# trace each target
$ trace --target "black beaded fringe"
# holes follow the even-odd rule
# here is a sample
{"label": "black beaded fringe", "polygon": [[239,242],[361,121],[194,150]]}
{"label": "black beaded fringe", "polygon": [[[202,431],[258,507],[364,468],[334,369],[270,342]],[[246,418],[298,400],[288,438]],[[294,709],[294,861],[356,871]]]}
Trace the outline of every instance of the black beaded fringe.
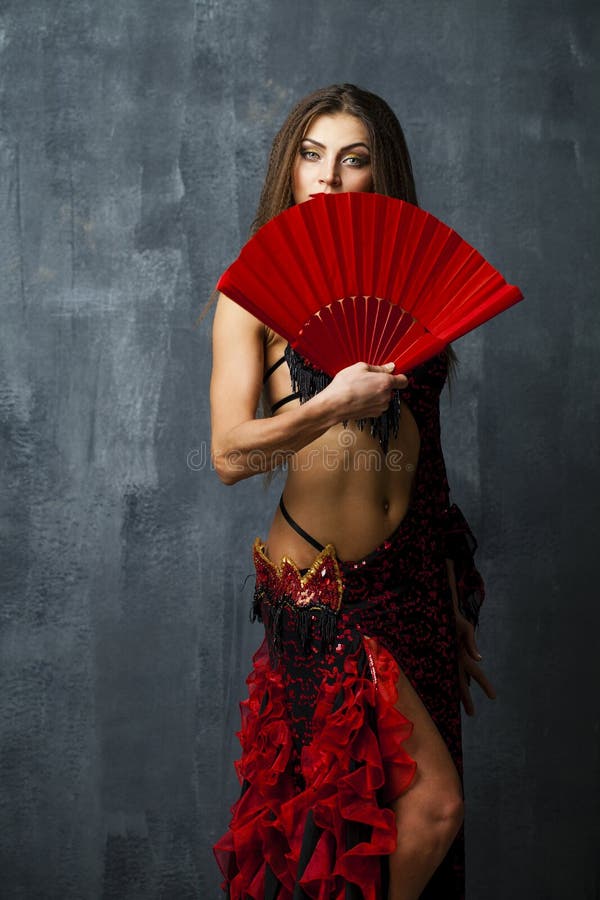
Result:
{"label": "black beaded fringe", "polygon": [[316,639],[321,645],[321,652],[331,651],[337,635],[338,621],[338,613],[328,607],[315,605],[300,607],[295,604],[292,599],[284,596],[275,601],[260,587],[256,587],[250,620],[262,622],[269,637],[269,647],[275,661],[280,658],[282,651],[283,613],[286,608],[291,615],[293,626],[305,655],[310,652]]}
{"label": "black beaded fringe", "polygon": [[[314,367],[291,347],[289,342],[285,350],[285,355],[289,368],[293,390],[299,393],[301,404],[316,395],[331,383],[332,377],[325,372]],[[390,436],[397,437],[398,433],[401,413],[401,394],[400,390],[394,390],[388,409],[380,417],[356,420],[357,427],[362,430],[368,425],[371,435],[379,440],[383,452],[387,453],[389,445]]]}

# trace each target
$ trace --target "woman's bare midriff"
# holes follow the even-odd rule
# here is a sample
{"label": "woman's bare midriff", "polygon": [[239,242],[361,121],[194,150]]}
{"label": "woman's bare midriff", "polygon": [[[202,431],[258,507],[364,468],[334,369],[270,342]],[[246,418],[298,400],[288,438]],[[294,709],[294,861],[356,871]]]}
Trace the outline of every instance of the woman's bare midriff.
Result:
{"label": "woman's bare midriff", "polygon": [[[410,505],[412,488],[417,468],[420,442],[418,427],[408,406],[403,402],[401,409],[399,435],[391,439],[387,455],[383,453],[379,441],[371,436],[368,427],[362,431],[352,422],[336,425],[297,453],[288,462],[288,473],[283,493],[287,510],[300,526],[322,544],[333,543],[340,560],[359,560],[378,546],[398,527]],[[267,554],[276,564],[284,556],[291,557],[299,568],[309,567],[318,551],[294,531],[277,508],[266,541]],[[292,392],[288,367],[284,364],[275,371],[267,383],[265,395],[267,407]],[[283,354],[285,343],[280,339],[265,347],[265,369]],[[281,415],[300,403],[297,399],[282,406],[274,415]]]}

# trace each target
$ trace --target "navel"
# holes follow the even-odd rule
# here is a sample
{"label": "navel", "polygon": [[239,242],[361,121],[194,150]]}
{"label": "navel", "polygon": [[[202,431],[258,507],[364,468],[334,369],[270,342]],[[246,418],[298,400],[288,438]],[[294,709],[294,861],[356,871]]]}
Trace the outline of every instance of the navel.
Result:
{"label": "navel", "polygon": [[389,512],[390,504],[388,499],[384,499],[383,504],[383,510],[386,514]]}

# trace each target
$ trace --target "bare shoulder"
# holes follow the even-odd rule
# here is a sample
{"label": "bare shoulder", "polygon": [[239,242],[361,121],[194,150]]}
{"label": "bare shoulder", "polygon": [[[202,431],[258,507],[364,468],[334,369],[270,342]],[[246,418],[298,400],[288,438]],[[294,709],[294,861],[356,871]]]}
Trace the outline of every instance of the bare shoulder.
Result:
{"label": "bare shoulder", "polygon": [[234,357],[243,365],[251,361],[254,366],[258,361],[262,367],[264,352],[264,343],[265,327],[259,320],[225,295],[219,294],[213,325],[213,369],[223,362],[228,365],[230,359]]}
{"label": "bare shoulder", "polygon": [[225,295],[219,294],[213,325],[213,360],[211,384],[211,406],[213,426],[218,431],[254,417],[261,391],[264,362],[264,343],[265,327],[261,322]]}
{"label": "bare shoulder", "polygon": [[215,315],[213,325],[213,336],[218,335],[221,331],[233,328],[237,331],[242,332],[253,333],[263,339],[265,327],[257,318],[247,311],[241,306],[222,293],[220,293],[218,297]]}

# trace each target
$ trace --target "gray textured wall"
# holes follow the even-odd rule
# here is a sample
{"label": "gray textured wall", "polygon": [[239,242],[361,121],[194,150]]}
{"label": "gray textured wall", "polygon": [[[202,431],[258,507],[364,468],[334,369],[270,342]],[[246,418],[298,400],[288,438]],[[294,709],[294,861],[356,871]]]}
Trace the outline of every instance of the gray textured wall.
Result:
{"label": "gray textured wall", "polygon": [[598,297],[592,233],[598,222],[598,131],[590,125],[598,99],[598,15],[593,2],[511,0],[295,2],[291,0],[4,0],[0,5],[1,122],[0,155],[2,586],[0,751],[0,894],[12,900],[211,899],[220,897],[210,846],[223,829],[235,794],[237,702],[260,629],[247,623],[251,539],[267,528],[278,484],[267,490],[259,481],[224,489],[202,460],[208,439],[209,323],[194,322],[222,268],[237,254],[253,215],[270,140],[292,102],[315,86],[348,79],[383,94],[400,114],[412,149],[422,205],[454,225],[526,292],[528,301],[456,344],[463,365],[452,403],[444,403],[444,432],[454,495],[476,530],[488,591],[480,639],[486,665],[500,695],[493,705],[478,694],[476,719],[466,721],[469,900],[591,900],[598,895],[598,704],[596,563],[598,554]]}

